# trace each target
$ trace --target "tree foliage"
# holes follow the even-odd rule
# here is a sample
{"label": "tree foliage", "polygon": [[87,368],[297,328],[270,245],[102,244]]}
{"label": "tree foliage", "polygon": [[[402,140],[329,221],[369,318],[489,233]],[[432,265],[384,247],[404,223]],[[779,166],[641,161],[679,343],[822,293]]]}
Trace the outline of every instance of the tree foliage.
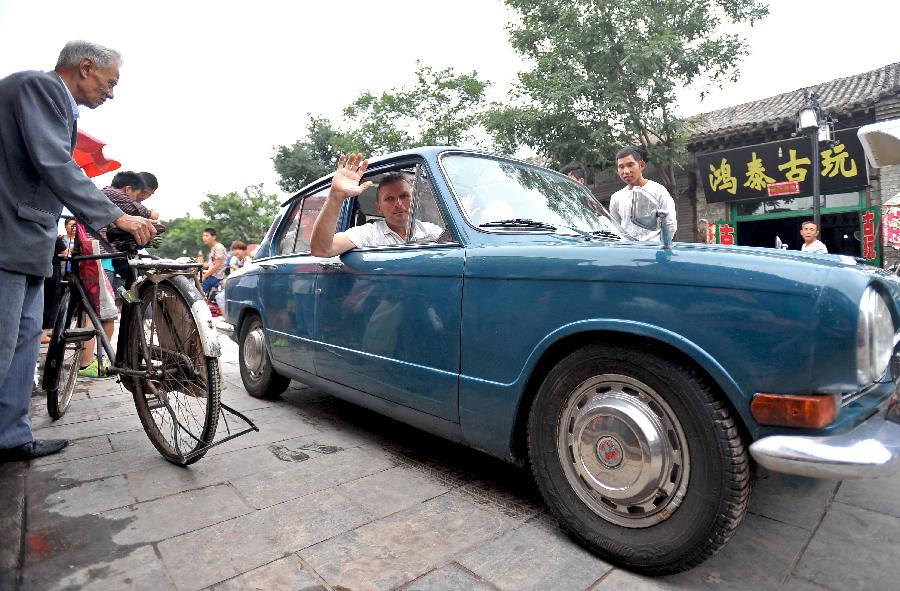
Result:
{"label": "tree foliage", "polygon": [[273,160],[275,169],[280,177],[278,184],[285,191],[292,193],[333,170],[338,154],[361,150],[362,146],[355,144],[352,138],[336,129],[328,118],[312,117],[307,129],[306,137],[290,146],[278,146]]}
{"label": "tree foliage", "polygon": [[278,211],[280,204],[277,195],[264,193],[262,185],[251,185],[238,192],[231,192],[224,195],[208,194],[205,201],[199,205],[209,225],[216,229],[219,240],[227,246],[234,240],[240,240],[248,244],[260,242],[266,233]]}
{"label": "tree foliage", "polygon": [[471,142],[486,108],[484,93],[489,83],[479,79],[476,72],[458,75],[452,68],[438,70],[419,64],[415,73],[416,81],[412,86],[393,89],[377,94],[365,92],[343,110],[343,119],[339,127],[323,117],[312,117],[305,137],[290,146],[278,146],[273,161],[280,178],[279,186],[286,191],[293,192],[333,170],[339,153],[361,152],[367,155],[377,155],[424,145],[457,145]]}
{"label": "tree foliage", "polygon": [[204,228],[209,226],[208,222],[201,218],[192,218],[190,215],[163,221],[167,231],[161,236],[161,244],[156,252],[159,256],[173,258],[184,256],[194,257],[200,252],[205,254],[208,249],[202,243],[201,236]]}
{"label": "tree foliage", "polygon": [[664,184],[674,187],[671,163],[685,151],[686,137],[682,124],[675,116],[677,89],[708,77],[714,84],[737,79],[737,64],[748,51],[739,35],[727,32],[727,23],[752,23],[768,14],[767,6],[760,0],[648,0],[644,2],[610,2],[603,0],[505,0],[506,4],[518,11],[521,20],[509,27],[512,46],[533,64],[533,69],[520,74],[513,105],[495,105],[485,122],[498,145],[509,152],[520,145],[529,146],[557,166],[576,159],[594,167],[610,161],[619,146],[639,143],[660,166]]}

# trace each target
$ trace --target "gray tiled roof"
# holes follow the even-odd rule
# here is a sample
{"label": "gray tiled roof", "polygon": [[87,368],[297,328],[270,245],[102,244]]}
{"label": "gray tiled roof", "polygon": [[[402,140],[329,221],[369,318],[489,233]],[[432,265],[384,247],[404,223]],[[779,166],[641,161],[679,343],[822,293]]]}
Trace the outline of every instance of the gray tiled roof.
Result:
{"label": "gray tiled roof", "polygon": [[[688,119],[691,143],[765,126],[770,127],[789,122],[794,124],[799,110],[805,103],[804,95],[805,87],[771,97],[697,115]],[[900,96],[900,61],[878,69],[822,83],[811,87],[819,96],[822,107],[833,116],[847,113],[857,107],[872,103],[887,95]]]}

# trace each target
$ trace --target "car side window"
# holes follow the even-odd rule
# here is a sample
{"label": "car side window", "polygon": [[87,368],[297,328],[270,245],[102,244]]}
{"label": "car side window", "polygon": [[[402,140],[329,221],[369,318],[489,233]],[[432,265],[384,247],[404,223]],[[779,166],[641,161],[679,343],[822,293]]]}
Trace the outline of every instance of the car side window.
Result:
{"label": "car side window", "polygon": [[357,226],[374,223],[384,219],[381,211],[378,210],[376,188],[382,180],[400,174],[413,188],[413,196],[410,211],[417,225],[415,234],[419,237],[405,243],[441,242],[453,239],[447,223],[436,200],[434,189],[424,166],[416,165],[386,172],[366,179],[375,182],[375,186],[368,189],[357,198],[351,218],[350,226]]}
{"label": "car side window", "polygon": [[278,253],[282,255],[291,254],[301,254],[310,252],[310,240],[314,223],[324,205],[327,194],[327,190],[303,198],[292,206],[291,217],[285,228],[284,233],[280,239]]}

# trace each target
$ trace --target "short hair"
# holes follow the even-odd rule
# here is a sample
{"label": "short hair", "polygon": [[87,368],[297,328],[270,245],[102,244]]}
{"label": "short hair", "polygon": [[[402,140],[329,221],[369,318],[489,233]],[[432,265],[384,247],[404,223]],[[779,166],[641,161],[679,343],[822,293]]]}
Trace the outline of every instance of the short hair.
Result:
{"label": "short hair", "polygon": [[630,146],[621,149],[616,153],[615,160],[617,160],[631,156],[637,161],[649,162],[646,152],[642,147],[636,146]]}
{"label": "short hair", "polygon": [[157,177],[153,174],[149,172],[141,172],[137,174],[139,174],[142,178],[145,188],[153,189],[154,190],[158,189],[158,181]]}
{"label": "short hair", "polygon": [[379,182],[376,189],[376,202],[380,197],[380,191],[383,186],[399,181],[404,181],[412,187],[412,182],[406,174],[398,172],[393,172],[384,176]]}
{"label": "short hair", "polygon": [[805,226],[809,224],[815,226],[818,231],[819,227],[817,223],[813,220],[804,220],[801,224],[801,229]]}
{"label": "short hair", "polygon": [[126,187],[130,187],[137,190],[143,190],[145,187],[143,180],[140,174],[132,171],[121,171],[115,175],[112,181],[111,186],[118,189],[122,189]]}
{"label": "short hair", "polygon": [[236,241],[233,241],[230,247],[231,251],[236,249],[241,250],[246,250],[247,246],[245,243],[239,240],[234,240]]}
{"label": "short hair", "polygon": [[575,178],[582,179],[586,179],[586,172],[585,168],[576,162],[573,162],[563,167],[559,172],[564,175],[574,175]]}
{"label": "short hair", "polygon": [[110,67],[113,63],[120,66],[123,62],[121,54],[117,51],[98,44],[80,40],[68,41],[61,51],[56,66],[57,68],[67,66],[77,65],[81,60],[86,58],[91,60],[98,69],[104,69]]}
{"label": "short hair", "polygon": [[217,232],[214,228],[208,227],[204,228],[203,232],[209,234],[213,237],[217,237]]}
{"label": "short hair", "polygon": [[72,217],[67,217],[64,222],[64,227],[67,227],[70,222],[74,224],[76,223],[76,219]]}

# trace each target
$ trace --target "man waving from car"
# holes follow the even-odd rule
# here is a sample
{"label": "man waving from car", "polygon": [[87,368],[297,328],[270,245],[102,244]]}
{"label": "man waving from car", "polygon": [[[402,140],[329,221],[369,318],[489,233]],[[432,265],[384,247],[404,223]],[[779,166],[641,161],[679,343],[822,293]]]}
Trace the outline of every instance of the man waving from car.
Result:
{"label": "man waving from car", "polygon": [[[359,184],[369,164],[361,154],[351,154],[345,161],[343,154],[339,158],[338,164],[326,202],[315,222],[310,241],[311,254],[318,257],[331,257],[338,256],[354,248],[403,244],[407,242],[413,188],[411,182],[401,173],[391,173],[382,178],[376,190],[375,208],[385,219],[351,228],[344,232],[334,233],[343,202],[346,198],[357,196],[374,184],[370,181]],[[443,232],[441,226],[413,219],[412,240],[436,240]]]}

